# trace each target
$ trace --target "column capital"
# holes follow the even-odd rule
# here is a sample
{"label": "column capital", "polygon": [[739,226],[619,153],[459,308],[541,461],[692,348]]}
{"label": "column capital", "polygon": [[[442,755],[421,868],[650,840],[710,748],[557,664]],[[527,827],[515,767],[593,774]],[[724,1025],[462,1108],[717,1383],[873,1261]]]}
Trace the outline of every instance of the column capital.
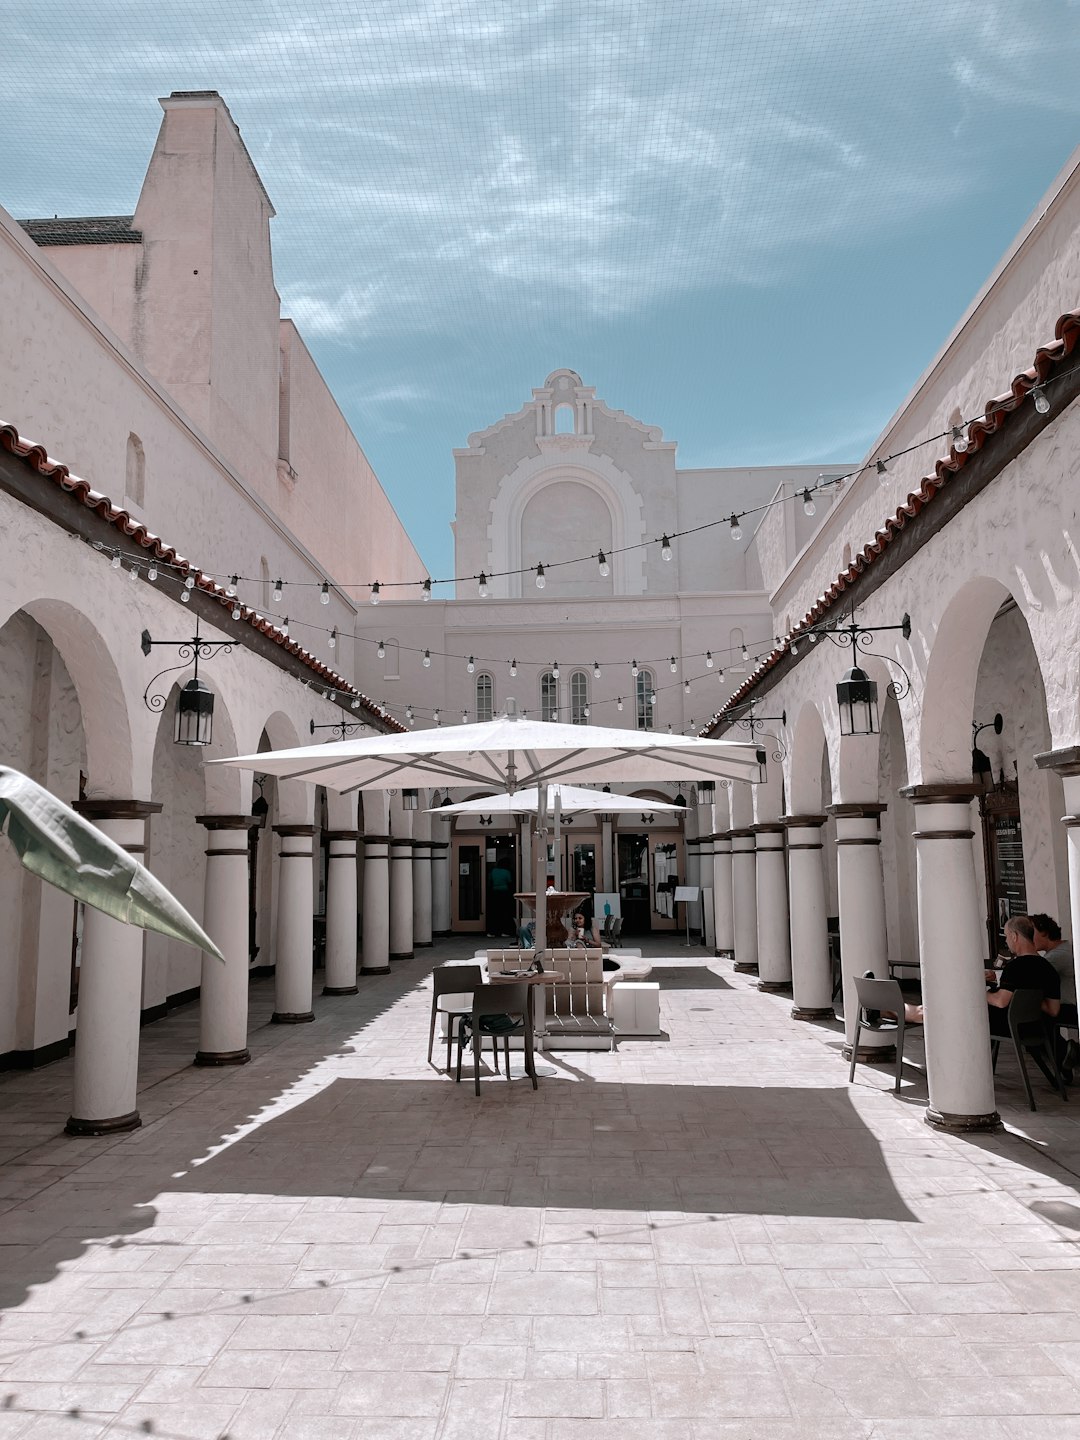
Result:
{"label": "column capital", "polygon": [[937,783],[909,785],[900,789],[899,794],[916,805],[949,804],[966,804],[980,793],[980,789],[970,781]]}
{"label": "column capital", "polygon": [[365,844],[376,844],[385,845],[390,843],[391,837],[387,834],[365,834],[362,837]]}
{"label": "column capital", "polygon": [[265,817],[261,815],[197,815],[195,819],[197,823],[210,830],[246,830],[262,828]]}
{"label": "column capital", "polygon": [[755,836],[759,835],[776,834],[782,834],[784,830],[784,825],[778,819],[777,821],[756,823],[752,828],[752,832]]}
{"label": "column capital", "polygon": [[450,842],[446,841],[441,841],[433,840],[429,842],[431,850],[440,850],[447,851],[450,847]]}
{"label": "column capital", "polygon": [[72,807],[76,812],[92,820],[101,819],[122,819],[143,820],[161,811],[163,807],[163,803],[130,799],[103,799],[94,797],[75,801]]}
{"label": "column capital", "polygon": [[1041,769],[1051,769],[1064,779],[1080,775],[1080,745],[1076,745],[1036,754],[1034,758],[1037,766]]}
{"label": "column capital", "polygon": [[808,815],[787,814],[780,817],[780,823],[787,828],[820,828],[827,823],[828,816],[824,814]]}
{"label": "column capital", "polygon": [[342,830],[327,830],[323,833],[328,841],[354,841],[361,838],[361,831],[350,829]]}
{"label": "column capital", "polygon": [[281,837],[313,837],[317,832],[316,827],[312,825],[302,825],[287,824],[283,825],[275,825],[271,828],[275,834]]}
{"label": "column capital", "polygon": [[878,819],[888,808],[887,804],[876,802],[862,802],[858,803],[840,803],[826,806],[826,814],[836,819]]}
{"label": "column capital", "polygon": [[753,838],[755,832],[753,827],[735,828],[728,832],[728,838],[732,840],[741,839]]}

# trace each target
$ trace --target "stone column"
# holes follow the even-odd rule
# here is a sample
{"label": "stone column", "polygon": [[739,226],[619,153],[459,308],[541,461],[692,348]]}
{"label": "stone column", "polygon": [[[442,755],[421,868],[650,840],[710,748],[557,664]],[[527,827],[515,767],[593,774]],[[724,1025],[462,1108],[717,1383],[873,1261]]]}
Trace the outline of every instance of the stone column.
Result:
{"label": "stone column", "polygon": [[410,958],[414,955],[413,934],[412,839],[392,834],[390,838],[389,858],[390,866],[390,937],[389,952],[391,960]]}
{"label": "stone column", "polygon": [[757,973],[758,957],[756,867],[754,831],[749,827],[730,830],[732,883],[733,927],[735,961],[734,969],[742,973]]}
{"label": "stone column", "polygon": [[416,816],[412,852],[413,928],[413,948],[430,948],[433,943],[433,907],[432,844],[429,836],[422,833],[427,829],[426,816]]}
{"label": "stone column", "polygon": [[835,1018],[832,997],[832,970],[829,950],[823,850],[821,831],[827,817],[823,815],[788,815],[781,818],[787,833],[791,960],[793,997],[792,1018],[807,1021]]}
{"label": "stone column", "polygon": [[[836,825],[838,905],[846,1042],[843,1051],[844,1058],[850,1059],[858,1004],[853,978],[871,970],[877,978],[888,978],[885,898],[880,849],[880,814],[888,807],[876,802],[829,805],[826,812],[834,817]],[[887,1032],[863,1031],[858,1052],[859,1060],[894,1061],[895,1048]]]}
{"label": "stone column", "polygon": [[327,834],[328,848],[326,938],[326,948],[323,995],[332,996],[357,994],[357,923],[358,901],[357,872],[357,843],[361,833],[356,830],[328,830]]}
{"label": "stone column", "polygon": [[270,1021],[276,1024],[306,1023],[315,1020],[312,1005],[313,983],[313,911],[314,897],[312,840],[316,833],[315,826],[283,824],[272,827],[280,840],[278,876],[275,988],[275,1008]]}
{"label": "stone column", "polygon": [[[83,919],[72,1111],[64,1130],[72,1135],[94,1135],[133,1130],[141,1125],[137,1104],[138,1061],[143,959],[143,931],[86,905]],[[139,860],[146,854],[146,819],[161,810],[161,804],[146,801],[93,799],[78,802],[74,808]]]}
{"label": "stone column", "polygon": [[1080,744],[1037,755],[1035,759],[1039,768],[1054,770],[1062,779],[1066,813],[1062,817],[1062,823],[1066,828],[1069,895],[1069,923],[1066,934],[1072,942],[1076,974],[1080,976],[1080,873]]}
{"label": "stone column", "polygon": [[784,846],[784,826],[777,820],[757,823],[753,828],[756,840],[756,873],[759,989],[774,993],[791,989],[792,968],[789,937],[788,886]]}
{"label": "stone column", "polygon": [[449,935],[451,931],[451,900],[449,859],[450,841],[450,825],[448,820],[432,816],[432,930],[433,938]]}
{"label": "stone column", "polygon": [[986,933],[974,863],[970,804],[975,792],[971,783],[912,785],[901,791],[915,805],[919,943],[929,1104],[924,1118],[932,1128],[963,1132],[998,1130],[1001,1121],[996,1111],[984,977]]}
{"label": "stone column", "polygon": [[[699,834],[698,846],[699,850],[699,871],[698,882],[702,889],[702,897],[697,908],[701,942],[705,946],[708,942],[709,923],[712,919],[711,907],[707,917],[704,890],[711,889],[713,877],[714,842],[712,833]],[[702,829],[706,818],[702,817]]]}
{"label": "stone column", "polygon": [[389,836],[367,834],[364,838],[363,902],[361,976],[386,974],[390,972],[389,955],[389,869],[388,860]]}
{"label": "stone column", "polygon": [[263,815],[202,815],[195,818],[209,832],[204,887],[204,928],[225,956],[225,964],[204,953],[201,970],[199,1047],[193,1062],[199,1066],[240,1065],[251,1059],[247,1041],[249,976],[249,831],[263,827]]}
{"label": "stone column", "polygon": [[714,835],[713,874],[713,890],[715,955],[729,957],[734,956],[734,918],[732,898],[732,843],[730,831],[723,831]]}

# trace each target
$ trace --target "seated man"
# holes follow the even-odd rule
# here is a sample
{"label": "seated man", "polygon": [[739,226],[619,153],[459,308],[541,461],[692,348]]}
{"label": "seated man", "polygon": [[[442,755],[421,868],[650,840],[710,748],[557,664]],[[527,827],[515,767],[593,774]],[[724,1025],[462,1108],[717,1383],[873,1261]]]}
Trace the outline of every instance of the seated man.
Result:
{"label": "seated man", "polygon": [[1034,944],[1058,973],[1061,984],[1061,1003],[1060,1018],[1063,1024],[1075,1027],[1077,1023],[1076,986],[1072,945],[1063,940],[1061,928],[1054,918],[1044,913],[1030,915],[1034,931]]}
{"label": "seated man", "polygon": [[987,993],[991,1036],[1007,1039],[1010,1034],[1007,1011],[1015,991],[1022,988],[1039,990],[1043,996],[1042,1009],[1049,1017],[1057,1017],[1060,1010],[1061,983],[1057,970],[1039,951],[1035,943],[1035,928],[1029,916],[1017,915],[1007,921],[1004,928],[1005,940],[1011,955],[1001,972],[996,988]]}

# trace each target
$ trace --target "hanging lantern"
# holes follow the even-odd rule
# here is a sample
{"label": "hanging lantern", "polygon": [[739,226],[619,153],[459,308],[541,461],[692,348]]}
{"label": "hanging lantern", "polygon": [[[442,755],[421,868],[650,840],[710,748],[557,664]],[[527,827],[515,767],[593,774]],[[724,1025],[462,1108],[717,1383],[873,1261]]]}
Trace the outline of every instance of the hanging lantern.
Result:
{"label": "hanging lantern", "polygon": [[406,811],[416,811],[418,808],[418,789],[414,788],[402,788],[402,808]]}
{"label": "hanging lantern", "polygon": [[174,740],[178,745],[205,746],[212,743],[212,724],[215,696],[208,686],[196,677],[186,683],[179,693],[176,706]]}
{"label": "hanging lantern", "polygon": [[836,688],[840,719],[841,736],[878,734],[878,697],[877,684],[859,666],[853,666],[838,683]]}

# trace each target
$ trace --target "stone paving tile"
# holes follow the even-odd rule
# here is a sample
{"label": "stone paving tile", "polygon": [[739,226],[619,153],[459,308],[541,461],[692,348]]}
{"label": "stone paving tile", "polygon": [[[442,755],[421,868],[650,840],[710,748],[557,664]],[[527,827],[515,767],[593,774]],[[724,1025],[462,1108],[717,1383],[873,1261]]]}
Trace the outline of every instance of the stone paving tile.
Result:
{"label": "stone paving tile", "polygon": [[[423,1063],[429,960],[403,962],[350,998],[318,1001],[314,1026],[270,1027],[271,986],[253,985],[252,1064],[237,1072],[193,1070],[198,1011],[189,1006],[142,1033],[143,1129],[129,1136],[69,1139],[60,1135],[70,1096],[70,1060],[35,1073],[0,1075],[0,1437],[148,1433],[250,1440],[764,1440],[1075,1440],[1080,1401],[1080,1123],[1047,1091],[1032,1116],[1008,1071],[998,1087],[1007,1133],[974,1139],[934,1134],[923,1125],[920,1038],[899,1100],[886,1073],[864,1065],[849,1089],[836,1026],[792,1023],[789,1003],[702,954],[667,959],[654,944],[667,1040],[626,1042],[613,1053],[553,1054],[557,1077],[532,1088],[489,1078],[479,1099]],[[471,954],[468,942],[451,941],[432,953],[437,961]]]}

